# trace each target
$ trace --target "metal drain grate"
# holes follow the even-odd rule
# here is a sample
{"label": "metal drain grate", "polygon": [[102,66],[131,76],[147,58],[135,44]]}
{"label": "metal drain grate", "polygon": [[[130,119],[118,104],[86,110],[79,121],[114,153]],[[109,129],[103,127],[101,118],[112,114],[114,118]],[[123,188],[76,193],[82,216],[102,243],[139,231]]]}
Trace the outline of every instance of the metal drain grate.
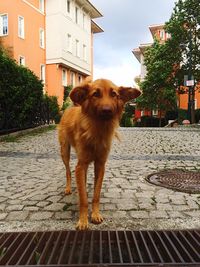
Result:
{"label": "metal drain grate", "polygon": [[34,232],[20,233],[0,233],[0,265],[31,266],[70,266],[74,265],[79,266],[152,266],[200,266],[200,230],[186,230],[182,231],[85,231],[81,232],[77,231]]}
{"label": "metal drain grate", "polygon": [[184,192],[189,193],[200,193],[200,172],[187,171],[185,170],[174,169],[170,170],[163,170],[157,173],[150,174],[146,179],[149,182],[155,185],[156,185]]}

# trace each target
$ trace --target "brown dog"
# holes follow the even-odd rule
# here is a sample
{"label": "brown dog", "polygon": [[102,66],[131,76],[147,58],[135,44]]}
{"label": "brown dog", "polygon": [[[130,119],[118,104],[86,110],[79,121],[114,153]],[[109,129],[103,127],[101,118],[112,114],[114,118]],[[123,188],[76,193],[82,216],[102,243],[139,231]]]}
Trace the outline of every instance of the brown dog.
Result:
{"label": "brown dog", "polygon": [[118,87],[108,80],[100,79],[93,82],[86,82],[78,86],[71,91],[70,97],[76,106],[68,109],[63,114],[59,127],[59,139],[61,147],[61,155],[66,168],[66,173],[67,183],[65,191],[66,195],[71,193],[71,176],[69,164],[70,156],[70,146],[74,147],[77,155],[78,161],[75,172],[77,187],[79,195],[80,217],[76,229],[83,230],[88,228],[88,204],[86,188],[86,178],[88,166],[91,162],[94,162],[94,194],[92,204],[92,208],[91,221],[96,224],[102,223],[103,219],[99,212],[99,205],[100,195],[105,168],[105,164],[110,150],[112,140],[121,117],[124,105],[126,102],[139,96],[142,93],[137,89],[125,87]]}

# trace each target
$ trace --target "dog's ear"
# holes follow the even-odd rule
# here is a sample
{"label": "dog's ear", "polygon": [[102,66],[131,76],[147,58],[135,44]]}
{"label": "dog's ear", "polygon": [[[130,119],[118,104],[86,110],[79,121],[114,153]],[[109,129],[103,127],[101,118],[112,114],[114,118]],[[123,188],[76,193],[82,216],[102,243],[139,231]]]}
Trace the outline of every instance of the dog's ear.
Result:
{"label": "dog's ear", "polygon": [[134,99],[141,95],[141,91],[140,90],[135,88],[127,87],[120,86],[119,89],[119,93],[120,97],[123,101],[124,103],[130,101],[132,99]]}
{"label": "dog's ear", "polygon": [[86,99],[88,95],[89,88],[89,84],[87,83],[83,83],[85,84],[82,84],[78,86],[73,89],[72,90],[69,95],[69,96],[73,102],[74,104],[78,104],[81,105]]}

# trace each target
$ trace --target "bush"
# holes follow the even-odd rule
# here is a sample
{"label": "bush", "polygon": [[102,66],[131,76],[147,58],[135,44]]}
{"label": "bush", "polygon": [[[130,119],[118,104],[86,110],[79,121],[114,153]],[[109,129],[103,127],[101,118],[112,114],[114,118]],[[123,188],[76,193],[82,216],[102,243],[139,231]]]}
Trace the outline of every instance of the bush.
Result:
{"label": "bush", "polygon": [[195,123],[199,123],[200,121],[200,109],[196,109],[198,110],[195,110]]}
{"label": "bush", "polygon": [[[160,119],[156,117],[150,116],[142,116],[141,119],[140,126],[143,127],[159,127]],[[161,118],[161,127],[164,127],[166,124],[165,118]]]}
{"label": "bush", "polygon": [[178,119],[178,110],[170,110],[166,112],[165,117],[166,122],[168,123],[169,120],[174,120]]}
{"label": "bush", "polygon": [[45,95],[43,98],[43,107],[44,105],[43,113],[46,115],[43,117],[48,117],[48,121],[53,121],[51,122],[59,123],[61,116],[59,107],[57,97],[55,96],[51,96]]}
{"label": "bush", "polygon": [[33,72],[26,68],[18,65],[14,60],[10,58],[4,50],[0,47],[0,129],[8,129],[29,127],[40,123],[40,112],[41,106],[43,99],[43,84],[36,76]]}
{"label": "bush", "polygon": [[187,119],[188,115],[187,114],[187,110],[181,109],[179,109],[178,112],[178,123],[181,124],[182,124],[182,122],[183,120]]}

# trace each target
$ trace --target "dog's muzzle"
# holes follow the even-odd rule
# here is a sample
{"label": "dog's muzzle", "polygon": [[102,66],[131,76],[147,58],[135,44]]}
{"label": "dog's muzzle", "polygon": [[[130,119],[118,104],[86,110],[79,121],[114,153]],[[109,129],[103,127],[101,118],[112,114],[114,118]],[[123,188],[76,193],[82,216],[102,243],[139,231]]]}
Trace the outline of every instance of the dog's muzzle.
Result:
{"label": "dog's muzzle", "polygon": [[101,119],[106,120],[112,119],[113,115],[113,111],[111,107],[109,106],[103,106],[99,111],[99,115]]}

